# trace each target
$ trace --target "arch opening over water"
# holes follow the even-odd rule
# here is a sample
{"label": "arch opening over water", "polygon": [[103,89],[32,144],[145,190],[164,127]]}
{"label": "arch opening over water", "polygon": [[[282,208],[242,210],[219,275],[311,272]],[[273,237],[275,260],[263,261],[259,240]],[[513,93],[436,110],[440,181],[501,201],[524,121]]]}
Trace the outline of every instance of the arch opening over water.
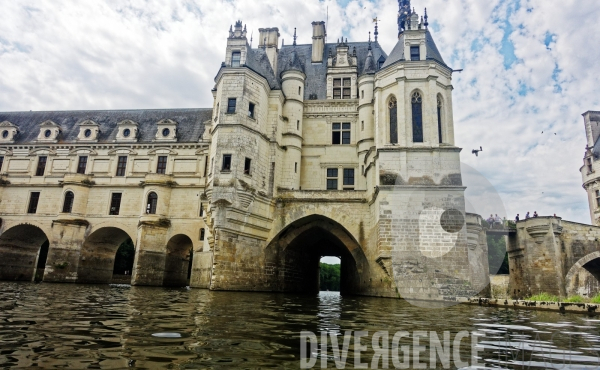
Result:
{"label": "arch opening over water", "polygon": [[95,231],[87,237],[83,244],[79,261],[77,276],[77,283],[102,284],[108,284],[112,282],[113,274],[115,271],[115,263],[117,252],[122,244],[132,238],[124,231],[115,227],[104,227]]}
{"label": "arch opening over water", "polygon": [[322,257],[330,256],[339,258],[341,262],[340,281],[340,293],[345,295],[360,294],[364,285],[369,281],[367,259],[361,247],[348,230],[338,223],[326,217],[318,215],[312,215],[299,220],[289,225],[273,239],[267,250],[267,266],[274,266],[274,272],[276,280],[275,287],[277,291],[312,294],[320,292],[320,262]]}
{"label": "arch opening over water", "polygon": [[49,241],[46,235],[39,227],[28,224],[21,224],[13,227],[5,231],[0,237],[0,280],[25,281],[42,280],[49,246]]}
{"label": "arch opening over water", "polygon": [[589,254],[577,261],[568,272],[565,279],[567,296],[571,296],[578,295],[591,297],[600,293],[600,250]]}
{"label": "arch opening over water", "polygon": [[193,253],[193,242],[187,235],[179,234],[172,237],[167,244],[167,252],[165,260],[165,265],[163,281],[164,286],[178,287],[187,286],[190,278]]}

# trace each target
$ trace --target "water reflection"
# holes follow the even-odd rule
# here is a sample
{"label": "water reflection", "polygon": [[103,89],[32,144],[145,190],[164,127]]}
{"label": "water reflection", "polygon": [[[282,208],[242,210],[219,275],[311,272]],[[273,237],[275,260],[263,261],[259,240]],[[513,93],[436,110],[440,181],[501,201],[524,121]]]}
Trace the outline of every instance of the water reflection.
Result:
{"label": "water reflection", "polygon": [[[329,331],[341,338],[347,330],[369,332],[366,344],[375,331],[388,330],[391,336],[398,331],[436,331],[440,339],[446,330],[454,335],[463,329],[479,335],[480,356],[488,367],[523,368],[597,368],[600,347],[600,321],[586,316],[533,311],[522,311],[459,305],[442,310],[431,310],[415,307],[401,300],[360,297],[344,297],[332,292],[322,292],[317,296],[302,296],[264,293],[214,292],[200,290],[118,286],[94,286],[62,284],[37,284],[0,282],[0,368],[58,367],[81,368],[202,368],[221,369],[244,368],[299,368],[299,337],[301,331]],[[460,350],[461,358],[469,358],[471,351],[468,342]],[[429,351],[422,354],[421,362],[429,365]],[[352,345],[348,357],[348,369],[353,365]],[[374,354],[369,350],[362,355],[366,362]],[[403,338],[401,344],[411,345],[412,338]],[[331,360],[327,366],[336,368]]]}

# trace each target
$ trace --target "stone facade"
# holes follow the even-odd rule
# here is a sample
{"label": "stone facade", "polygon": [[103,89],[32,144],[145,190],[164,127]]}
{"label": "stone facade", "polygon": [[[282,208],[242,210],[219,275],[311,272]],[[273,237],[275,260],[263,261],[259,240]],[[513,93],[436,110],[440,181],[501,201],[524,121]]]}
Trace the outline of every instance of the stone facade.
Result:
{"label": "stone facade", "polygon": [[509,257],[510,274],[509,295],[514,298],[525,298],[543,292],[564,297],[576,295],[592,296],[600,292],[600,286],[598,280],[600,276],[600,264],[597,260],[600,256],[600,227],[571,222],[553,217],[538,217],[517,222],[517,233],[508,236],[507,250]]}
{"label": "stone facade", "polygon": [[600,165],[598,161],[600,158],[600,112],[593,111],[589,111],[583,114],[584,120],[587,143],[586,145],[583,166],[579,169],[582,175],[583,187],[586,190],[588,197],[591,221],[595,226],[600,226]]}
{"label": "stone facade", "polygon": [[[185,285],[190,249],[193,253],[190,286],[222,290],[313,292],[318,289],[318,262],[322,256],[339,256],[342,261],[342,290],[347,293],[393,297],[410,295],[417,298],[434,299],[472,295],[487,286],[487,245],[479,216],[465,214],[459,158],[460,148],[455,147],[452,105],[452,69],[445,64],[424,21],[414,12],[403,25],[395,48],[388,57],[376,41],[326,43],[325,22],[313,22],[313,44],[280,46],[278,28],[261,28],[259,48],[249,46],[246,29],[240,21],[230,28],[224,61],[215,78],[212,110],[139,112],[117,117],[118,113],[65,112],[61,118],[47,119],[48,114],[0,114],[0,153],[3,157],[0,212],[3,220],[0,239],[3,279],[31,279],[40,243],[47,239],[50,246],[44,276],[45,281],[108,283],[117,245],[130,237],[136,246],[133,285]],[[460,228],[443,231],[439,220],[449,209],[461,213]],[[122,195],[118,215],[110,215],[114,192]],[[36,172],[41,156],[47,161],[45,173],[37,177]],[[77,174],[79,157],[87,156],[87,170]],[[67,192],[75,194],[71,209],[63,209]],[[41,195],[35,211],[31,212],[32,192]],[[164,172],[156,169],[167,160]]]}

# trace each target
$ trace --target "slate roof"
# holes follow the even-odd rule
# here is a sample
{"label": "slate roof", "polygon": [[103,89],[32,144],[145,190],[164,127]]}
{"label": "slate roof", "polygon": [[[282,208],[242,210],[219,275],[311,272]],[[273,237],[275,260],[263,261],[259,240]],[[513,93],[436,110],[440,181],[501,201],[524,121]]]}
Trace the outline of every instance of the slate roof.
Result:
{"label": "slate roof", "polygon": [[76,143],[79,132],[79,124],[87,120],[91,120],[98,124],[100,128],[98,143],[111,143],[115,140],[118,129],[116,124],[127,119],[132,120],[138,124],[138,143],[148,143],[154,141],[157,130],[157,123],[164,119],[170,119],[177,122],[177,134],[178,142],[198,142],[204,131],[204,122],[212,119],[212,109],[169,109],[82,111],[47,111],[13,112],[0,112],[0,122],[7,121],[19,127],[19,133],[11,145],[34,142],[37,138],[40,131],[40,123],[50,120],[61,126],[61,132],[58,143]]}
{"label": "slate roof", "polygon": [[[382,69],[387,67],[397,62],[406,60],[404,53],[405,37],[404,35],[401,35],[399,40],[382,67]],[[426,34],[426,48],[427,52],[426,59],[436,61],[445,66],[449,68],[444,61],[436,45],[430,32],[427,29]]]}
{"label": "slate roof", "polygon": [[[326,84],[327,66],[327,60],[330,50],[333,55],[336,55],[337,43],[327,43],[324,48],[324,54],[322,63],[312,63],[312,44],[298,45],[287,45],[282,47],[279,52],[278,65],[278,71],[277,75],[280,76],[291,58],[293,52],[295,51],[301,63],[303,64],[306,77],[304,93],[304,99],[308,100],[311,94],[316,94],[318,100],[323,100],[327,98]],[[361,73],[364,69],[364,64],[366,60],[368,51],[368,42],[348,42],[349,53],[353,53],[353,49],[356,47],[358,66],[358,72]],[[387,59],[387,55],[376,41],[372,45],[372,50],[375,61],[381,56]]]}
{"label": "slate roof", "polygon": [[257,73],[265,78],[268,82],[272,90],[277,90],[281,89],[280,83],[278,78],[276,78],[272,67],[264,49],[259,48],[257,49],[252,49],[248,48],[248,52],[246,58],[246,66]]}

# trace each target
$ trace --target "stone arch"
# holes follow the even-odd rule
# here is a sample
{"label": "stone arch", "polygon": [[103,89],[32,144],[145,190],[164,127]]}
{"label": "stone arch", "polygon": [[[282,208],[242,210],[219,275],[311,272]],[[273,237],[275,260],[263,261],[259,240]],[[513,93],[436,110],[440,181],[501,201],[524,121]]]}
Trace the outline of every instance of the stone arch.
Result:
{"label": "stone arch", "polygon": [[361,245],[344,226],[328,217],[320,215],[310,215],[294,221],[281,230],[268,244],[265,255],[265,266],[268,275],[272,276],[271,288],[276,291],[306,293],[313,293],[318,292],[319,272],[319,261],[322,256],[339,256],[342,263],[341,272],[342,283],[341,290],[342,294],[361,294],[365,289],[370,279],[368,261]]}
{"label": "stone arch", "polygon": [[0,280],[27,281],[33,281],[36,274],[36,269],[39,262],[45,267],[45,261],[39,261],[38,261],[43,245],[48,249],[49,241],[47,235],[40,227],[30,224],[20,224],[9,228],[0,235]]}
{"label": "stone arch", "polygon": [[163,282],[163,286],[187,286],[193,254],[193,242],[186,234],[177,234],[170,238],[167,244]]}
{"label": "stone arch", "polygon": [[[569,270],[565,278],[566,292],[567,296],[598,293],[600,290],[600,251],[596,251],[585,256],[578,260]],[[583,282],[579,277],[583,277]]]}
{"label": "stone arch", "polygon": [[117,227],[108,226],[99,228],[89,234],[82,244],[78,266],[77,277],[77,283],[103,284],[107,284],[111,282],[112,278],[116,253],[120,245],[127,240],[130,239],[130,235],[125,231]]}

